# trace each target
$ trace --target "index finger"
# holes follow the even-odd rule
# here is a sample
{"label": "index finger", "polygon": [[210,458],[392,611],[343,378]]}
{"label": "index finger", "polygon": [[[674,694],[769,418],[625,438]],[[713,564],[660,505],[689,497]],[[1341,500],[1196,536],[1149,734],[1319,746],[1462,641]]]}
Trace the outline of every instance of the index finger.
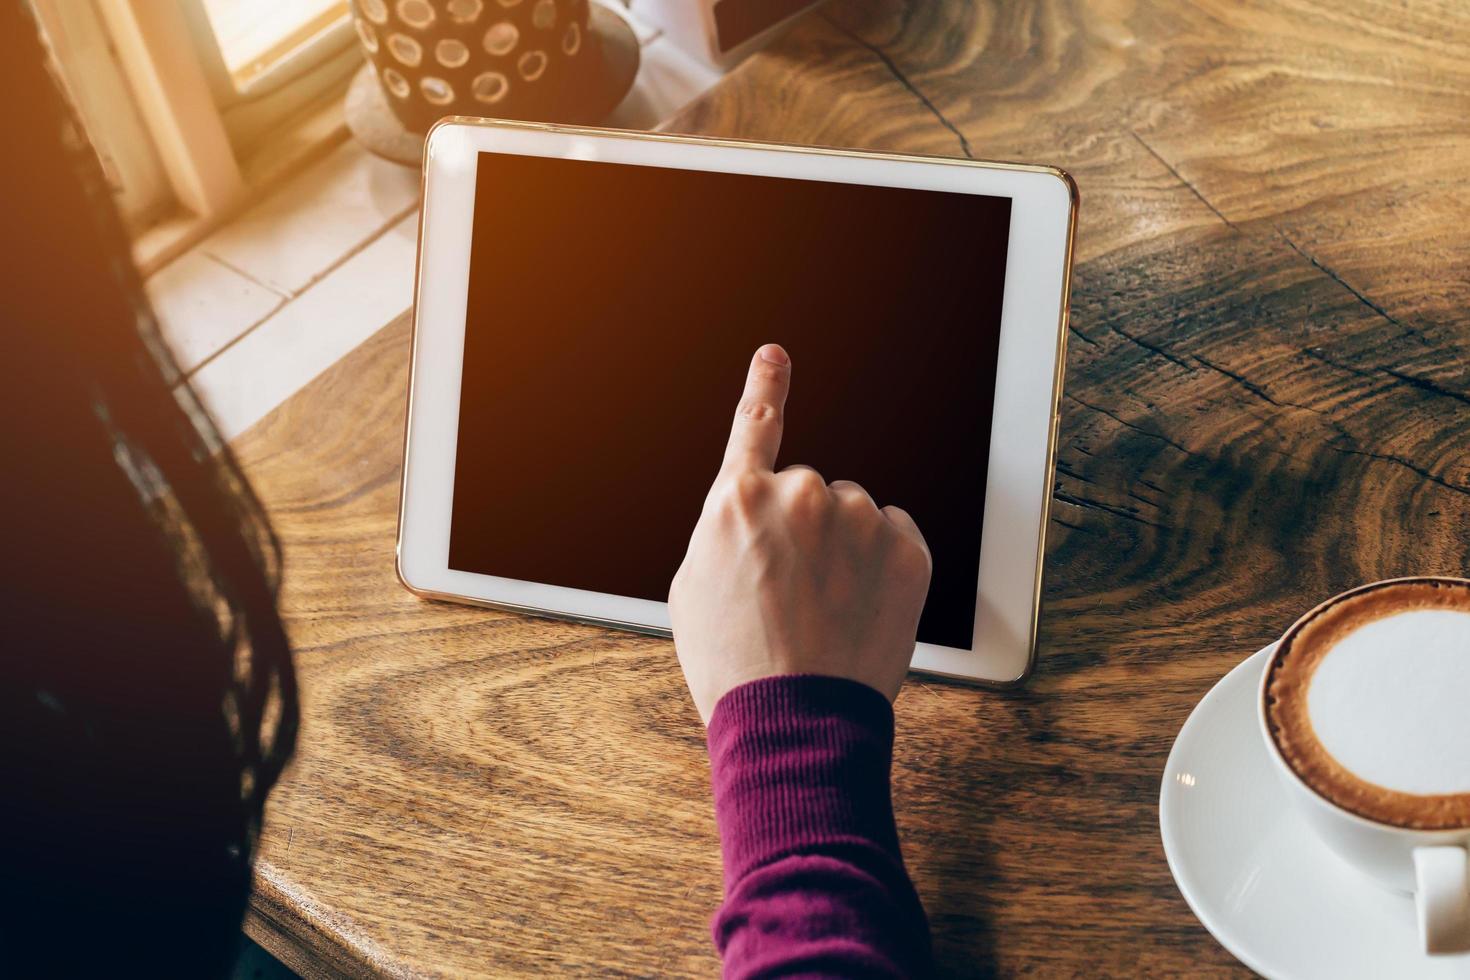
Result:
{"label": "index finger", "polygon": [[790,358],[779,344],[767,344],[758,349],[752,360],[741,399],[735,415],[723,463],[725,470],[772,470],[779,451],[784,420],[784,410],[790,383],[791,367]]}

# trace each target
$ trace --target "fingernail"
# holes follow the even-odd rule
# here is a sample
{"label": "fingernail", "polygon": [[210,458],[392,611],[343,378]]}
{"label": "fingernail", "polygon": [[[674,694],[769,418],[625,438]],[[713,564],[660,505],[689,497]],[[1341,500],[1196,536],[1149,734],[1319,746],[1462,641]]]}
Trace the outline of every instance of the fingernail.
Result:
{"label": "fingernail", "polygon": [[782,347],[776,344],[767,344],[760,348],[759,354],[762,359],[768,362],[784,366],[789,365],[790,361],[789,357]]}

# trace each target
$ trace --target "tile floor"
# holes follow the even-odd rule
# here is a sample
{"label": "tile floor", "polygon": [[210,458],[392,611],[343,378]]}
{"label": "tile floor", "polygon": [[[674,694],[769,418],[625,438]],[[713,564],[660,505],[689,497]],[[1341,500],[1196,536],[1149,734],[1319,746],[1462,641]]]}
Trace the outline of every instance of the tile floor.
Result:
{"label": "tile floor", "polygon": [[[350,139],[152,276],[146,285],[164,332],[191,383],[212,411],[225,437],[232,439],[411,305],[416,245],[419,180],[418,170],[377,159]],[[686,53],[637,16],[637,3],[627,14],[642,45],[642,62],[633,88],[608,125],[651,130],[717,81],[721,73]]]}

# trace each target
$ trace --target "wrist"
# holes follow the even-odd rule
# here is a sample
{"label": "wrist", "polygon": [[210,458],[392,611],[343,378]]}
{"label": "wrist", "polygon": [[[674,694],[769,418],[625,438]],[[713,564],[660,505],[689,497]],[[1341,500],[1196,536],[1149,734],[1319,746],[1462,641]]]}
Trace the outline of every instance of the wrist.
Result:
{"label": "wrist", "polygon": [[894,715],[886,696],[866,684],[844,678],[813,675],[786,675],[760,678],[732,689],[720,699],[709,722],[708,743],[727,885],[760,866],[789,854],[818,852],[853,845],[881,847],[899,853],[889,791]]}

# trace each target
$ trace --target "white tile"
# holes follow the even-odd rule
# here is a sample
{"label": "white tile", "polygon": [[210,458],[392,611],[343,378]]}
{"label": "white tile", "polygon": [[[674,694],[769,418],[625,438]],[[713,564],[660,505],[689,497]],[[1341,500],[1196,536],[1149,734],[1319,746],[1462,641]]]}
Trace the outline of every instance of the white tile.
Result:
{"label": "white tile", "polygon": [[606,125],[631,129],[653,129],[673,116],[676,112],[717,83],[723,75],[719,70],[682,51],[665,36],[652,41],[642,49],[640,67],[631,91],[614,111]]}
{"label": "white tile", "polygon": [[231,270],[194,248],[169,263],[148,279],[145,288],[165,339],[173,350],[181,370],[186,373],[262,320],[285,301],[285,297]]}
{"label": "white tile", "polygon": [[203,251],[264,284],[287,294],[297,293],[331,268],[336,262],[416,206],[420,183],[418,169],[378,159],[350,139],[199,245]]}
{"label": "white tile", "polygon": [[411,307],[418,215],[409,215],[203,367],[190,379],[226,439],[234,438],[385,325]]}

